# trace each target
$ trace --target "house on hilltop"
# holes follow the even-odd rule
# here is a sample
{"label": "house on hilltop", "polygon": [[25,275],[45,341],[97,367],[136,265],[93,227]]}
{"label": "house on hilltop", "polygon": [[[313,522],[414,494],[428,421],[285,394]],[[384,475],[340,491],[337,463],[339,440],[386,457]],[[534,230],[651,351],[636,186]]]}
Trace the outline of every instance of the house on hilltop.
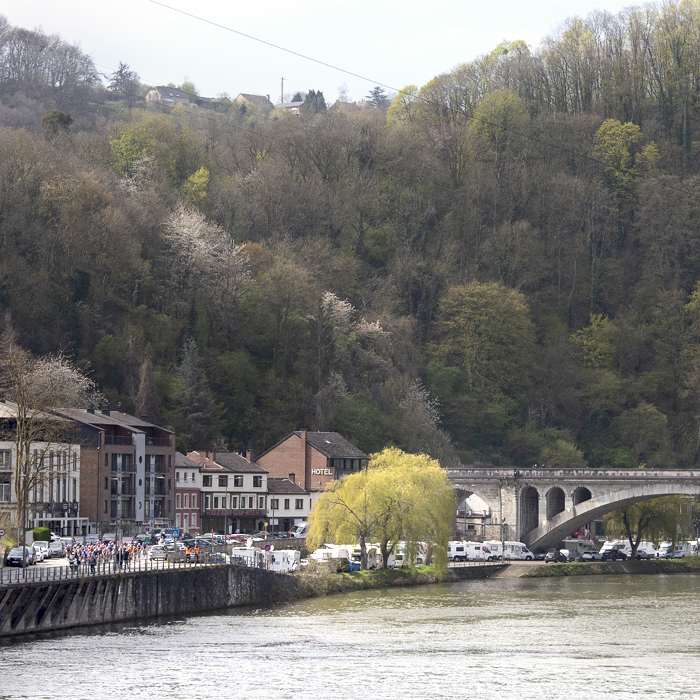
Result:
{"label": "house on hilltop", "polygon": [[270,94],[264,96],[240,93],[233,101],[235,103],[239,105],[252,105],[268,111],[273,109],[274,105],[270,100]]}
{"label": "house on hilltop", "polygon": [[147,103],[160,104],[173,107],[180,104],[187,106],[191,105],[190,95],[177,88],[173,88],[163,86],[159,86],[152,89],[147,93],[146,98]]}

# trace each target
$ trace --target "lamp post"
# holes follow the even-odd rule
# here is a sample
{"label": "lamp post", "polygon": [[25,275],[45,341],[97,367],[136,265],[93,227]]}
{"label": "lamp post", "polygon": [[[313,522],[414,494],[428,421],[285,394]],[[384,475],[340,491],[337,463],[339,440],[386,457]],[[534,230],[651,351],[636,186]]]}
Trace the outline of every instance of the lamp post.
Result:
{"label": "lamp post", "polygon": [[502,556],[502,560],[504,564],[505,562],[505,546],[504,529],[506,525],[504,516],[501,520],[501,536]]}

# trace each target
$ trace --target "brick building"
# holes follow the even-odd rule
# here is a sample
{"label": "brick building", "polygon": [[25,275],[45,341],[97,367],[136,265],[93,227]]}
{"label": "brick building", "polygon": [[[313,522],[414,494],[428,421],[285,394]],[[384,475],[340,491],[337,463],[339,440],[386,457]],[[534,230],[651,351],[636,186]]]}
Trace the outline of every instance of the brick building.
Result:
{"label": "brick building", "polygon": [[333,480],[338,480],[365,467],[370,457],[335,432],[312,432],[301,430],[292,433],[256,458],[256,463],[268,471],[270,478],[287,478],[308,492],[317,493]]}
{"label": "brick building", "polygon": [[175,527],[183,533],[201,534],[201,497],[200,466],[195,462],[180,452],[176,452],[175,459]]}
{"label": "brick building", "polygon": [[102,533],[115,531],[118,526],[127,535],[144,532],[146,527],[170,527],[175,519],[174,493],[175,436],[173,432],[150,423],[145,415],[140,418],[123,412],[100,409],[62,409],[56,412],[75,421],[79,425],[77,441],[80,445],[80,515],[89,521],[88,532]]}

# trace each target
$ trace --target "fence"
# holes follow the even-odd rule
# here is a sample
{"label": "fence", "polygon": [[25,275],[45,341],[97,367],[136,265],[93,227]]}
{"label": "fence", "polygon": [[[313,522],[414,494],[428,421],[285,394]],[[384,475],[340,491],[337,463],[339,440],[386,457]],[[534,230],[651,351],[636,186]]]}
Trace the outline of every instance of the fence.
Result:
{"label": "fence", "polygon": [[[126,572],[134,572],[188,568],[227,564],[227,557],[221,553],[207,553],[200,555],[199,561],[188,561],[183,557],[171,557],[167,560],[159,559],[150,559],[146,556],[140,556],[128,562],[124,561],[120,563],[111,559],[99,560],[94,567],[83,561],[76,567],[65,566],[21,567],[8,567],[0,568],[0,586],[9,584],[49,582],[96,576],[102,576]],[[246,562],[234,562],[245,566]]]}

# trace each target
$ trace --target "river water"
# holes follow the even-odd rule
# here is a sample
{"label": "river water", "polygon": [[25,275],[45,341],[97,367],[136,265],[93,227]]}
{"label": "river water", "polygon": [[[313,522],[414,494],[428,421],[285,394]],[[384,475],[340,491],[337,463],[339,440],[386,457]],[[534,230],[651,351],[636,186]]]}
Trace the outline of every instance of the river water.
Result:
{"label": "river water", "polygon": [[130,624],[75,633],[64,633],[0,647],[0,698],[49,700],[170,699],[310,699],[333,700],[476,698],[593,700],[601,697],[688,700],[700,699],[700,574],[599,576],[549,579],[497,579],[347,594],[256,609],[240,609],[156,623]]}

